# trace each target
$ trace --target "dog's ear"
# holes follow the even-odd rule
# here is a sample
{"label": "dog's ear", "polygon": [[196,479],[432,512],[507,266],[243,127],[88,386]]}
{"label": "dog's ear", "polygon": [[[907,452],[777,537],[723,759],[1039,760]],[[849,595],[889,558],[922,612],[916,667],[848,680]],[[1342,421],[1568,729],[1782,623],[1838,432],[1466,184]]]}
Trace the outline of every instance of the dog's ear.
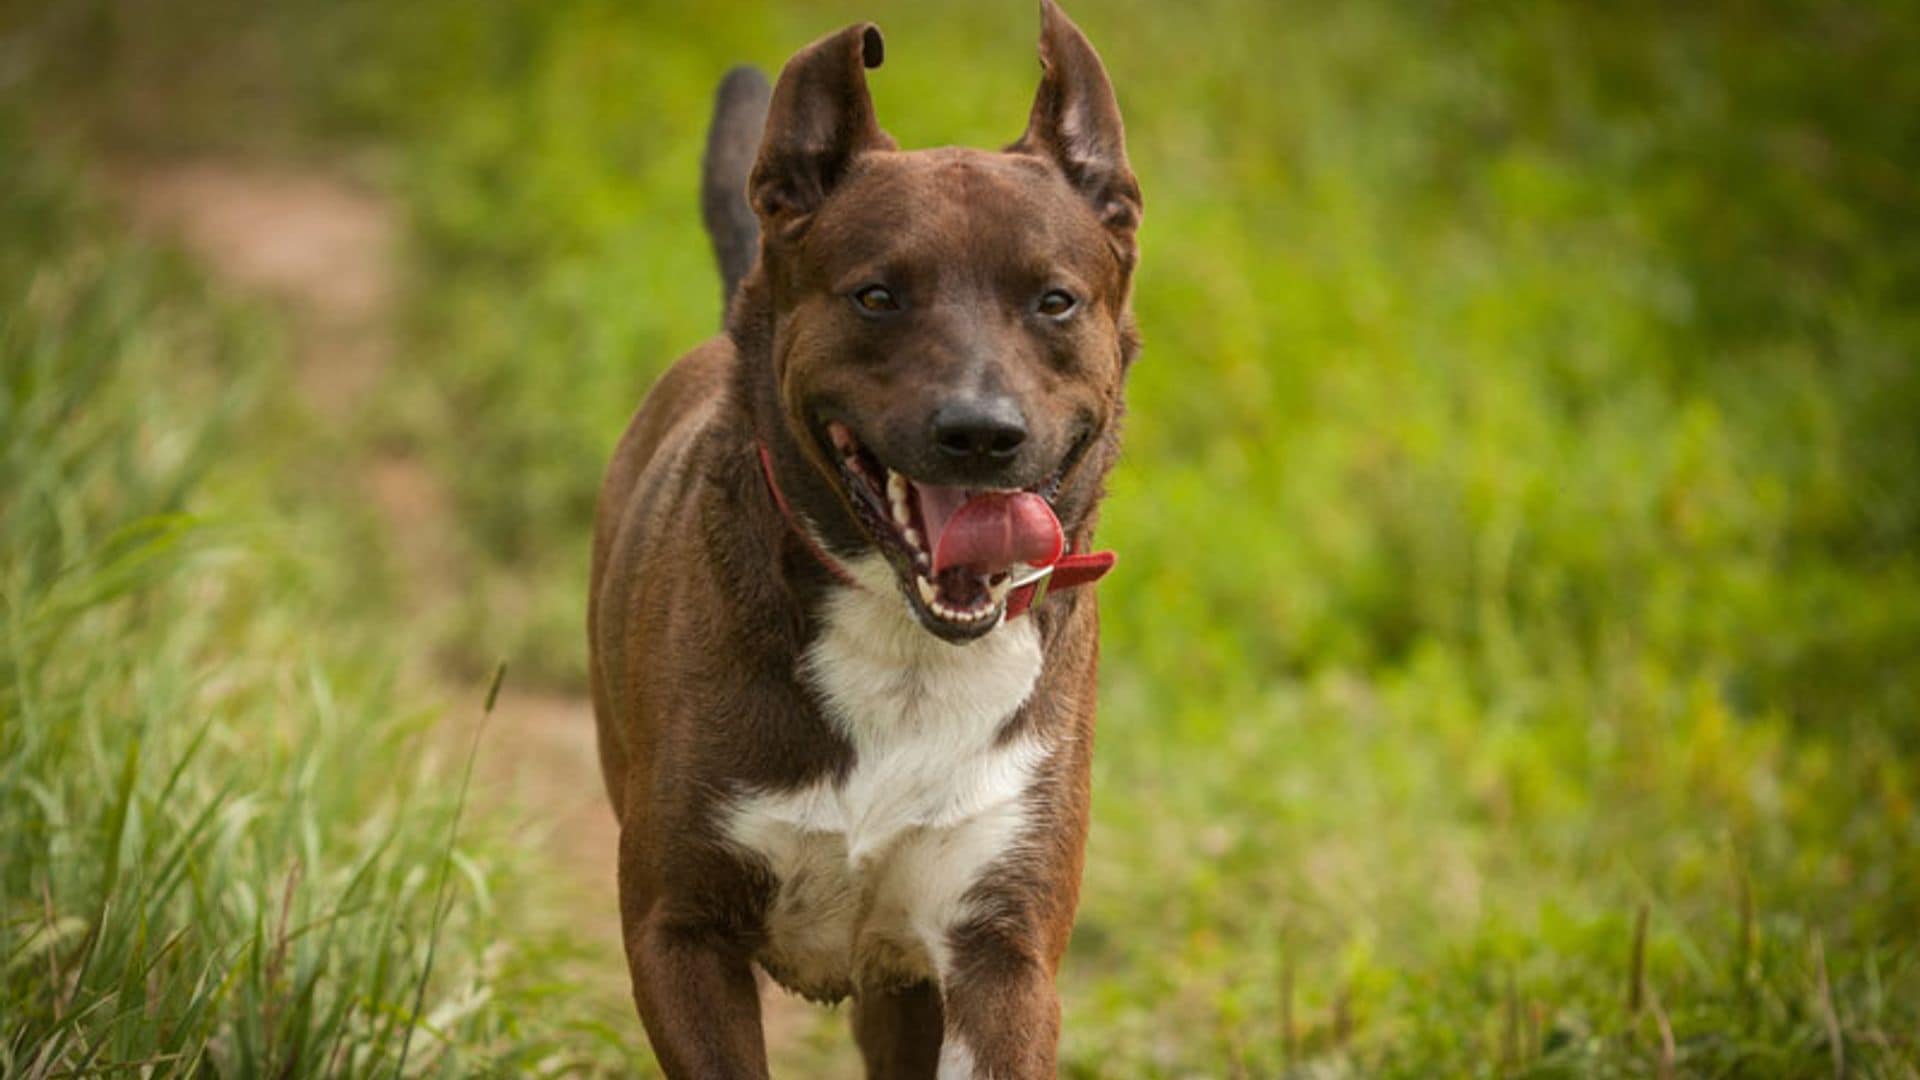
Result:
{"label": "dog's ear", "polygon": [[864,152],[894,148],[894,142],[878,127],[864,72],[882,64],[883,44],[879,30],[871,24],[858,24],[819,40],[799,51],[784,67],[774,89],[759,154],[749,178],[749,197],[769,236],[786,238],[800,230]]}
{"label": "dog's ear", "polygon": [[1008,150],[1039,155],[1052,159],[1092,206],[1112,234],[1124,262],[1132,265],[1135,233],[1143,209],[1139,187],[1126,158],[1122,117],[1107,74],[1096,50],[1053,0],[1041,0],[1041,28],[1039,51],[1043,74],[1025,133]]}

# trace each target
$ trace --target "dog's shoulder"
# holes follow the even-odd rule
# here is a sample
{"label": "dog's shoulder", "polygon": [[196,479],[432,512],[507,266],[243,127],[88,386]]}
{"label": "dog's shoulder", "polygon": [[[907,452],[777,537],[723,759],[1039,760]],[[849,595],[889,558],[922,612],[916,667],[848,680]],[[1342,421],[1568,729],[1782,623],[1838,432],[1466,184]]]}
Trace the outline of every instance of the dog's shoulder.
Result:
{"label": "dog's shoulder", "polygon": [[604,475],[597,502],[591,588],[597,594],[624,525],[638,517],[649,492],[685,489],[681,482],[701,432],[709,431],[722,419],[729,402],[737,354],[732,341],[724,335],[714,337],[680,358],[656,381],[625,429]]}
{"label": "dog's shoulder", "polygon": [[729,397],[737,355],[732,339],[720,334],[684,355],[663,373],[644,398],[619,441],[603,481],[598,505],[602,522],[629,502],[636,484],[664,450],[686,443],[689,435],[708,425]]}

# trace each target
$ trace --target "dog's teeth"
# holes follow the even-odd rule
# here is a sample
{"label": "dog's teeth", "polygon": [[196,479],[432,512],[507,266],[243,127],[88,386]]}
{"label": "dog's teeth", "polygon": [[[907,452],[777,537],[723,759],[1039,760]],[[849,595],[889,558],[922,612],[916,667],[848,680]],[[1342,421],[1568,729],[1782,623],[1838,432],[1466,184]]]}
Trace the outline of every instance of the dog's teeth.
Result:
{"label": "dog's teeth", "polygon": [[990,588],[988,597],[982,604],[961,608],[950,605],[940,598],[938,587],[926,576],[915,574],[915,585],[928,610],[937,617],[948,622],[967,624],[978,624],[990,619],[998,619],[1000,612],[999,599],[1004,590],[996,591]]}
{"label": "dog's teeth", "polygon": [[917,549],[922,546],[922,538],[917,530],[910,525],[906,525],[904,532],[905,537],[910,545]]}
{"label": "dog's teeth", "polygon": [[896,524],[904,528],[908,525],[911,519],[909,503],[910,487],[909,483],[901,474],[889,470],[887,488],[891,511]]}

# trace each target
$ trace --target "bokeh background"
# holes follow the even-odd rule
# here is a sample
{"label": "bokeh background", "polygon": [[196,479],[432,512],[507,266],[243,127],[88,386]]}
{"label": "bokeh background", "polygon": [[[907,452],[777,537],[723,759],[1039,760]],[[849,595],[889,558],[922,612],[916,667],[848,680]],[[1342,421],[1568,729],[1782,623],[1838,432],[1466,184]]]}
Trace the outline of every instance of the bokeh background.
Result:
{"label": "bokeh background", "polygon": [[[1916,1076],[1920,1036],[1920,9],[1906,2],[1456,3],[1083,0],[1072,8],[1114,74],[1147,204],[1136,306],[1147,341],[1101,537],[1124,561],[1103,587],[1103,704],[1085,905],[1063,976],[1067,1076],[1523,1075]],[[1000,145],[1019,133],[1037,74],[1031,4],[830,0],[674,5],[628,0],[4,0],[0,12],[0,1072],[19,1075],[607,1074],[651,1069],[610,936],[611,828],[584,733],[582,604],[592,495],[614,438],[654,375],[717,326],[719,294],[696,210],[696,169],[713,85],[736,61],[775,69],[795,47],[858,18],[882,23],[890,59],[871,79],[883,123],[906,145]],[[844,1018],[768,995],[777,1076],[847,1076]]]}

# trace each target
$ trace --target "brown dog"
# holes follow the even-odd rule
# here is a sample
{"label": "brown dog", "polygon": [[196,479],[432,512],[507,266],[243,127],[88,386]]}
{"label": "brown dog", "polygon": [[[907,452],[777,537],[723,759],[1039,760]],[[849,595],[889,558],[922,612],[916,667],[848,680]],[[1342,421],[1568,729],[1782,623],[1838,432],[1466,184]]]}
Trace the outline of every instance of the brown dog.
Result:
{"label": "brown dog", "polygon": [[1141,197],[1125,158],[1121,118],[1100,59],[1078,29],[1048,0],[1039,44],[1044,73],[1026,133],[1003,153],[951,148],[902,153],[876,123],[863,72],[881,63],[881,37],[873,26],[855,26],[810,45],[789,61],[770,97],[757,74],[737,71],[723,84],[708,156],[706,213],[732,301],[725,332],[678,362],[652,390],[617,448],[599,501],[590,602],[591,671],[604,776],[621,825],[618,885],[635,1001],[668,1075],[731,1078],[767,1075],[753,964],[787,987],[822,1002],[854,998],[853,1027],[871,1076],[1052,1077],[1060,1023],[1054,980],[1076,907],[1087,821],[1098,627],[1090,582],[1112,559],[1087,550],[1103,478],[1115,459],[1124,376],[1138,345],[1128,304]]}

